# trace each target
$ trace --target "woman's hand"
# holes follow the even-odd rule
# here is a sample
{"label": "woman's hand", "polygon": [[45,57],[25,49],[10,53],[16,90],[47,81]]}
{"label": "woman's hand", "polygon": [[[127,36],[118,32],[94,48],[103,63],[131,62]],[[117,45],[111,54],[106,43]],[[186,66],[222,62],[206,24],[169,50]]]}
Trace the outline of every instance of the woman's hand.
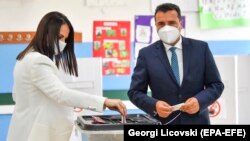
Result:
{"label": "woman's hand", "polygon": [[125,105],[121,100],[117,99],[106,99],[104,103],[104,106],[109,108],[110,110],[114,110],[119,112],[120,113],[122,114],[120,115],[126,116],[127,114],[127,109]]}

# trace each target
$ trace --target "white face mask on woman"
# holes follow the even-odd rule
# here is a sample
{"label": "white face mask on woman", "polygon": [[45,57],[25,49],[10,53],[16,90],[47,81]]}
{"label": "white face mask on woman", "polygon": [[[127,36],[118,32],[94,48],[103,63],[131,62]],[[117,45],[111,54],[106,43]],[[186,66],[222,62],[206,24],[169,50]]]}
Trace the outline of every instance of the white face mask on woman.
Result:
{"label": "white face mask on woman", "polygon": [[160,38],[163,42],[167,44],[171,44],[175,42],[180,35],[180,33],[178,29],[179,28],[177,28],[173,26],[165,25],[165,26],[159,29],[158,34]]}
{"label": "white face mask on woman", "polygon": [[59,41],[59,48],[60,52],[58,52],[57,46],[55,42],[55,49],[54,52],[55,50],[55,55],[57,55],[63,51],[66,46],[66,43],[64,41],[60,40]]}

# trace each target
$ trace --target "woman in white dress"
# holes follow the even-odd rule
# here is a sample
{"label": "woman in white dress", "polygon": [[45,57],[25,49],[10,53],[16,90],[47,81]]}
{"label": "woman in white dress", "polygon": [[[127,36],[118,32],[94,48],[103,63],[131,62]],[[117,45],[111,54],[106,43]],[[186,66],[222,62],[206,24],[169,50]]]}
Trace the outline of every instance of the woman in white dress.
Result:
{"label": "woman in white dress", "polygon": [[10,124],[7,141],[68,141],[72,132],[73,124],[73,112],[72,107],[77,107],[102,112],[107,107],[112,110],[116,110],[125,116],[127,113],[126,107],[119,99],[110,99],[73,90],[65,87],[58,77],[58,69],[62,69],[71,75],[78,76],[76,57],[74,53],[74,31],[70,22],[66,16],[58,12],[50,12],[42,18],[38,26],[35,36],[25,50],[22,51],[17,57],[17,61],[14,70],[13,100],[15,101],[15,107]]}

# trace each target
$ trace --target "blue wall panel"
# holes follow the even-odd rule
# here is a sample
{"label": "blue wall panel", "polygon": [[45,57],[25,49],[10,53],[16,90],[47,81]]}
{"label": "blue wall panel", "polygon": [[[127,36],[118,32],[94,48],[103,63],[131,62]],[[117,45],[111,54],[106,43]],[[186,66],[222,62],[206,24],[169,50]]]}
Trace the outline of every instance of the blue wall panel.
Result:
{"label": "blue wall panel", "polygon": [[[12,90],[13,79],[13,75],[12,75],[15,62],[15,58],[19,52],[25,48],[26,44],[17,44],[13,45],[5,44],[1,44],[0,47],[0,94],[3,93],[10,93]],[[208,41],[210,47],[213,54],[216,55],[243,55],[250,54],[250,41]],[[106,90],[126,90],[129,88],[131,77],[131,75],[127,75],[125,76],[104,76],[103,79],[103,89]],[[75,48],[76,56],[79,57],[92,57],[92,44],[91,42],[88,42],[84,43],[76,43]],[[134,53],[133,44],[134,43],[131,43],[131,60],[133,60]],[[134,61],[131,61],[131,74],[133,71]]]}
{"label": "blue wall panel", "polygon": [[213,54],[216,55],[245,55],[250,54],[250,41],[208,41],[208,43]]}
{"label": "blue wall panel", "polygon": [[0,115],[0,141],[6,141],[7,134],[9,125],[11,118],[11,114],[3,114],[5,115]]}
{"label": "blue wall panel", "polygon": [[12,91],[11,89],[13,82],[13,71],[16,60],[16,57],[18,54],[20,52],[25,48],[26,44],[11,45],[7,44],[4,44],[0,45],[0,93],[7,93]]}

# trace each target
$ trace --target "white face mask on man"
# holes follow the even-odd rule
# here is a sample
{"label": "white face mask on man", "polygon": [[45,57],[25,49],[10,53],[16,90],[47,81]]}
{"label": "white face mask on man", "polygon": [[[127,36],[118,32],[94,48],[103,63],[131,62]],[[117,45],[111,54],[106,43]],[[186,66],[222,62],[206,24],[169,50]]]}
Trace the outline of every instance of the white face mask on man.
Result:
{"label": "white face mask on man", "polygon": [[158,34],[160,38],[163,42],[167,44],[171,44],[175,42],[180,35],[180,33],[178,29],[179,28],[177,28],[173,26],[165,25],[165,26],[161,28],[158,30]]}
{"label": "white face mask on man", "polygon": [[57,55],[63,51],[66,46],[66,43],[64,41],[60,40],[59,41],[59,48],[60,52],[58,52],[57,46],[55,42],[55,47],[54,52],[55,50],[55,55]]}

